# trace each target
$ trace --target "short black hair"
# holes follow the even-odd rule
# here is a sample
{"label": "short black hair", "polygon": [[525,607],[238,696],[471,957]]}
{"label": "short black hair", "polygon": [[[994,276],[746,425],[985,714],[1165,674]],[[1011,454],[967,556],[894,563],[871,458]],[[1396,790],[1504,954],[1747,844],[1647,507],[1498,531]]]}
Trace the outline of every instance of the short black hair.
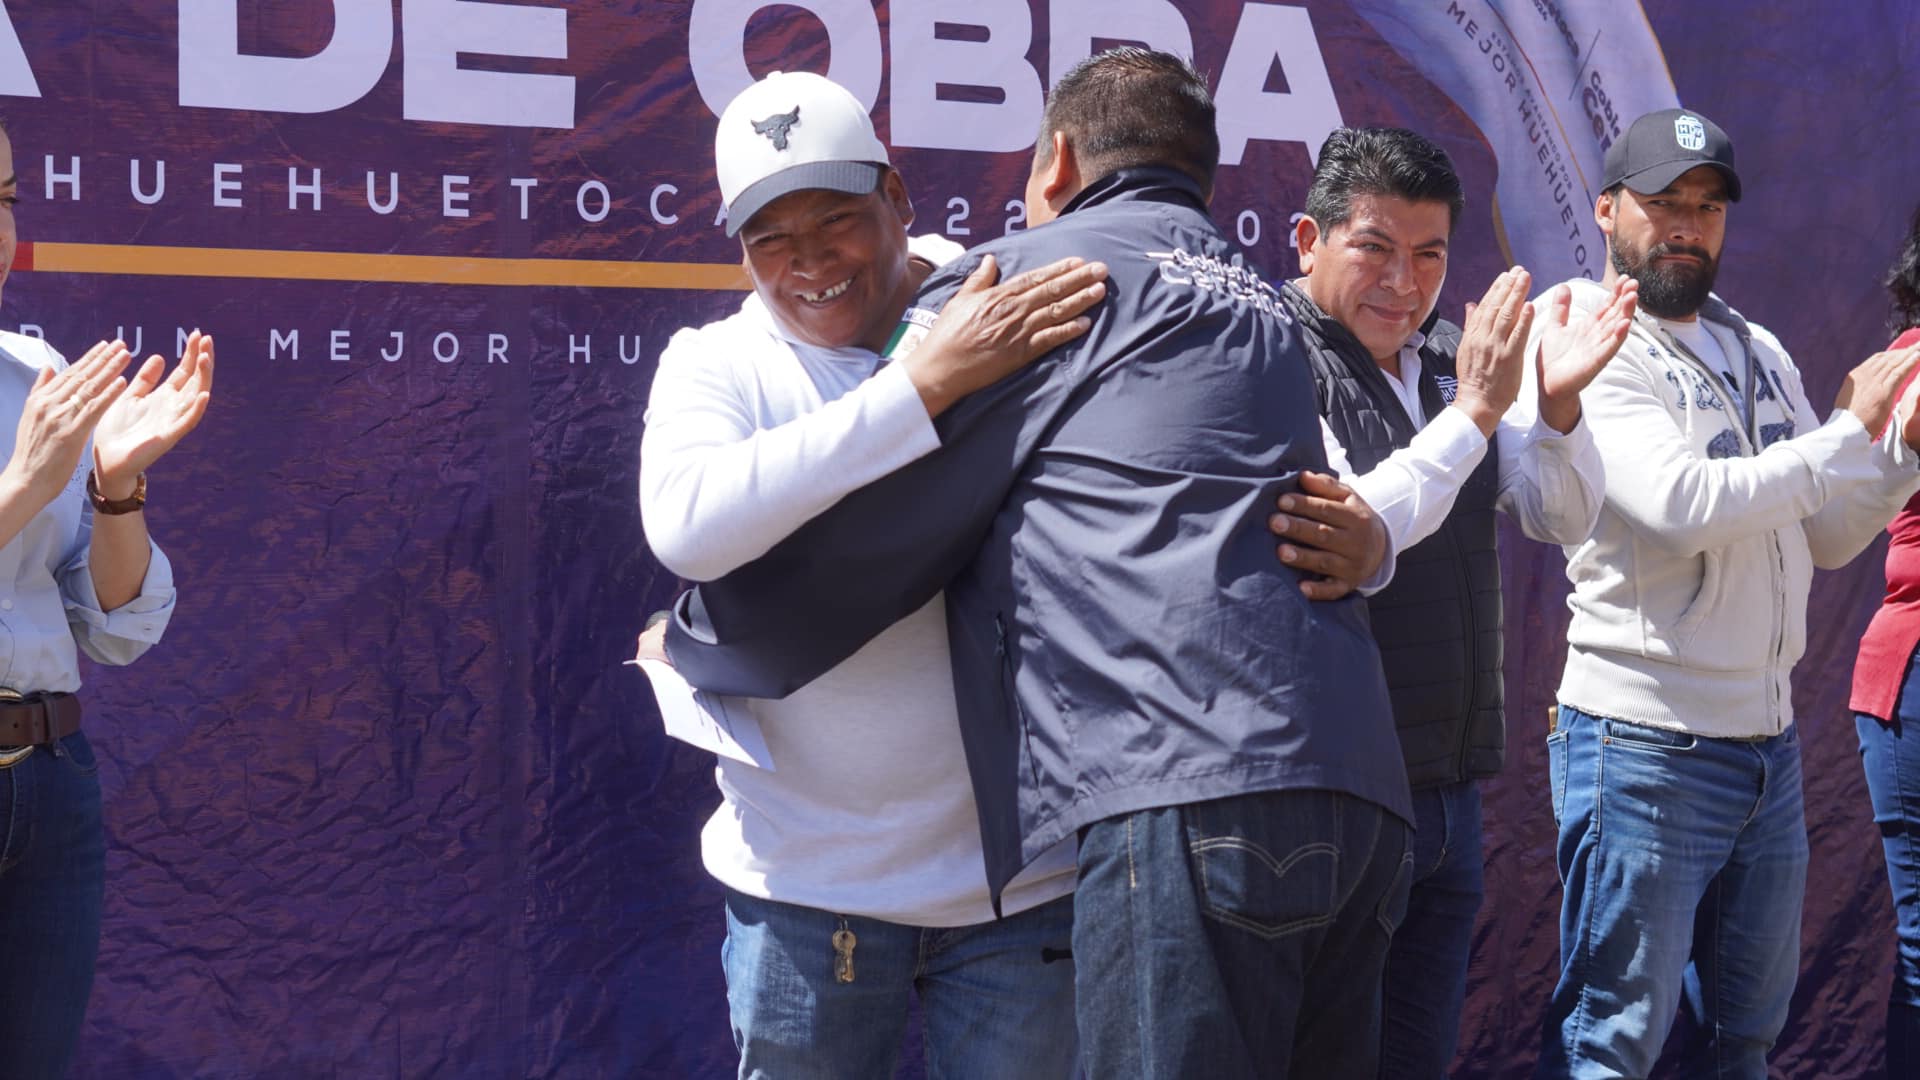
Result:
{"label": "short black hair", "polygon": [[1077,64],[1056,82],[1046,100],[1035,157],[1038,166],[1051,162],[1053,133],[1065,132],[1087,183],[1123,168],[1153,165],[1175,168],[1197,180],[1210,197],[1220,154],[1214,104],[1205,79],[1187,59],[1131,45],[1098,53]]}
{"label": "short black hair", "polygon": [[1909,231],[1901,250],[1884,282],[1890,293],[1891,308],[1889,323],[1891,329],[1897,333],[1920,327],[1920,207],[1916,209]]}
{"label": "short black hair", "polygon": [[1351,216],[1354,195],[1399,197],[1410,202],[1442,201],[1449,207],[1449,228],[1456,226],[1464,205],[1462,185],[1447,154],[1436,144],[1415,132],[1398,128],[1337,128],[1322,145],[1304,209],[1324,232],[1345,223]]}

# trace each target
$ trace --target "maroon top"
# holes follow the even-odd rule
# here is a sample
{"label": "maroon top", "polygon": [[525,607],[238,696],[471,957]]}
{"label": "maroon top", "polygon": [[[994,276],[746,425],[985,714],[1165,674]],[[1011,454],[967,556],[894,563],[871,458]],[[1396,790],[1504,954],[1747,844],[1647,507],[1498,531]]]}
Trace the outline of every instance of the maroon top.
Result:
{"label": "maroon top", "polygon": [[[1909,662],[1920,642],[1920,494],[1916,494],[1888,526],[1890,537],[1886,563],[1886,594],[1861,641],[1852,683],[1850,709],[1887,722],[1893,716]],[[1901,334],[1890,347],[1899,348],[1920,343],[1920,327]]]}

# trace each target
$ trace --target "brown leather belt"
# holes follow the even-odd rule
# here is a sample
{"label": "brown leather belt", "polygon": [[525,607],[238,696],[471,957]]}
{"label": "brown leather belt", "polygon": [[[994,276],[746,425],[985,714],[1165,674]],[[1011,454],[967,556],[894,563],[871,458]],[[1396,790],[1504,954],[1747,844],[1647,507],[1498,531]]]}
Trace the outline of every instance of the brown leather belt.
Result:
{"label": "brown leather belt", "polygon": [[44,693],[13,700],[0,699],[0,747],[18,747],[44,745],[75,733],[81,726],[82,711],[78,698],[70,693]]}

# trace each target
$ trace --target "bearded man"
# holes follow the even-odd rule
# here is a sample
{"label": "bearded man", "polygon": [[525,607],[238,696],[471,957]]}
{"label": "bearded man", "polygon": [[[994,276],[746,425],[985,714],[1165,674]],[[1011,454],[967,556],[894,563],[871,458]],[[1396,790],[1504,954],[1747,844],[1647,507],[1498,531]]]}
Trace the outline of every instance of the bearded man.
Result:
{"label": "bearded man", "polygon": [[1808,849],[1789,673],[1806,648],[1806,604],[1814,566],[1837,569],[1860,552],[1920,485],[1913,452],[1920,430],[1912,415],[1890,426],[1900,380],[1920,350],[1878,354],[1854,369],[1822,424],[1785,349],[1770,332],[1744,319],[1712,292],[1731,207],[1743,194],[1728,135],[1697,111],[1673,109],[1644,115],[1607,152],[1594,218],[1608,239],[1609,269],[1603,282],[1571,281],[1575,308],[1597,311],[1622,276],[1639,280],[1639,310],[1622,350],[1582,394],[1583,411],[1609,481],[1592,538],[1565,548],[1572,587],[1569,649],[1548,748],[1563,895],[1560,974],[1544,1028],[1539,1077],[1646,1077],[1683,1002],[1706,1034],[1684,1074],[1765,1078],[1767,1052],[1784,1025],[1795,981]]}

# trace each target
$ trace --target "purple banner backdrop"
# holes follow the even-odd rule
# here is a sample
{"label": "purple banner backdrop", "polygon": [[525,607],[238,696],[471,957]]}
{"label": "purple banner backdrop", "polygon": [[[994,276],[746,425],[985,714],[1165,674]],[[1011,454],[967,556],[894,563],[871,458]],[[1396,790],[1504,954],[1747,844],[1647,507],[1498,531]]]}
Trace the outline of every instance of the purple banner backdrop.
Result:
{"label": "purple banner backdrop", "polygon": [[[1456,313],[1513,254],[1543,267],[1577,257],[1533,200],[1568,198],[1587,222],[1585,175],[1611,123],[1606,102],[1670,95],[1715,117],[1736,138],[1748,197],[1733,213],[1720,291],[1794,350],[1817,400],[1883,339],[1877,278],[1920,191],[1920,89],[1905,60],[1920,49],[1920,22],[1901,0],[1765,11],[1740,3],[1409,0],[1401,5],[934,2],[471,3],[458,0],[11,2],[0,30],[0,96],[14,144],[32,270],[10,281],[0,323],[37,328],[70,354],[113,334],[165,352],[193,325],[219,335],[221,380],[209,420],[153,477],[151,518],[182,583],[169,639],[133,669],[86,672],[111,832],[107,924],[79,1075],[106,1077],[377,1076],[723,1076],[733,1068],[719,968],[720,896],[699,865],[696,830],[716,801],[704,756],[663,739],[642,677],[622,666],[642,617],[677,588],[648,556],[633,508],[639,429],[654,358],[674,328],[721,315],[738,294],[686,287],[738,258],[719,228],[710,157],[712,108],[748,77],[779,67],[830,70],[871,102],[928,228],[977,243],[1014,222],[1042,84],[1097,44],[1127,39],[1189,49],[1218,83],[1228,152],[1215,213],[1274,274],[1295,270],[1287,238],[1320,136],[1337,122],[1417,127],[1452,152],[1470,191],[1442,307]],[[1878,548],[1816,584],[1811,652],[1796,674],[1814,851],[1800,992],[1775,1064],[1786,1076],[1863,1076],[1878,1051],[1892,922],[1844,697],[1853,646],[1879,591]],[[1541,738],[1565,643],[1561,556],[1508,535],[1512,761],[1487,793],[1489,897],[1478,934],[1460,1075],[1527,1076],[1555,960],[1557,897]],[[1526,63],[1557,35],[1569,52],[1532,74],[1534,92],[1570,86],[1566,102],[1471,98],[1475,64]],[[1552,119],[1560,149],[1521,159],[1529,116]],[[1585,57],[1604,57],[1607,95],[1592,95]]]}

